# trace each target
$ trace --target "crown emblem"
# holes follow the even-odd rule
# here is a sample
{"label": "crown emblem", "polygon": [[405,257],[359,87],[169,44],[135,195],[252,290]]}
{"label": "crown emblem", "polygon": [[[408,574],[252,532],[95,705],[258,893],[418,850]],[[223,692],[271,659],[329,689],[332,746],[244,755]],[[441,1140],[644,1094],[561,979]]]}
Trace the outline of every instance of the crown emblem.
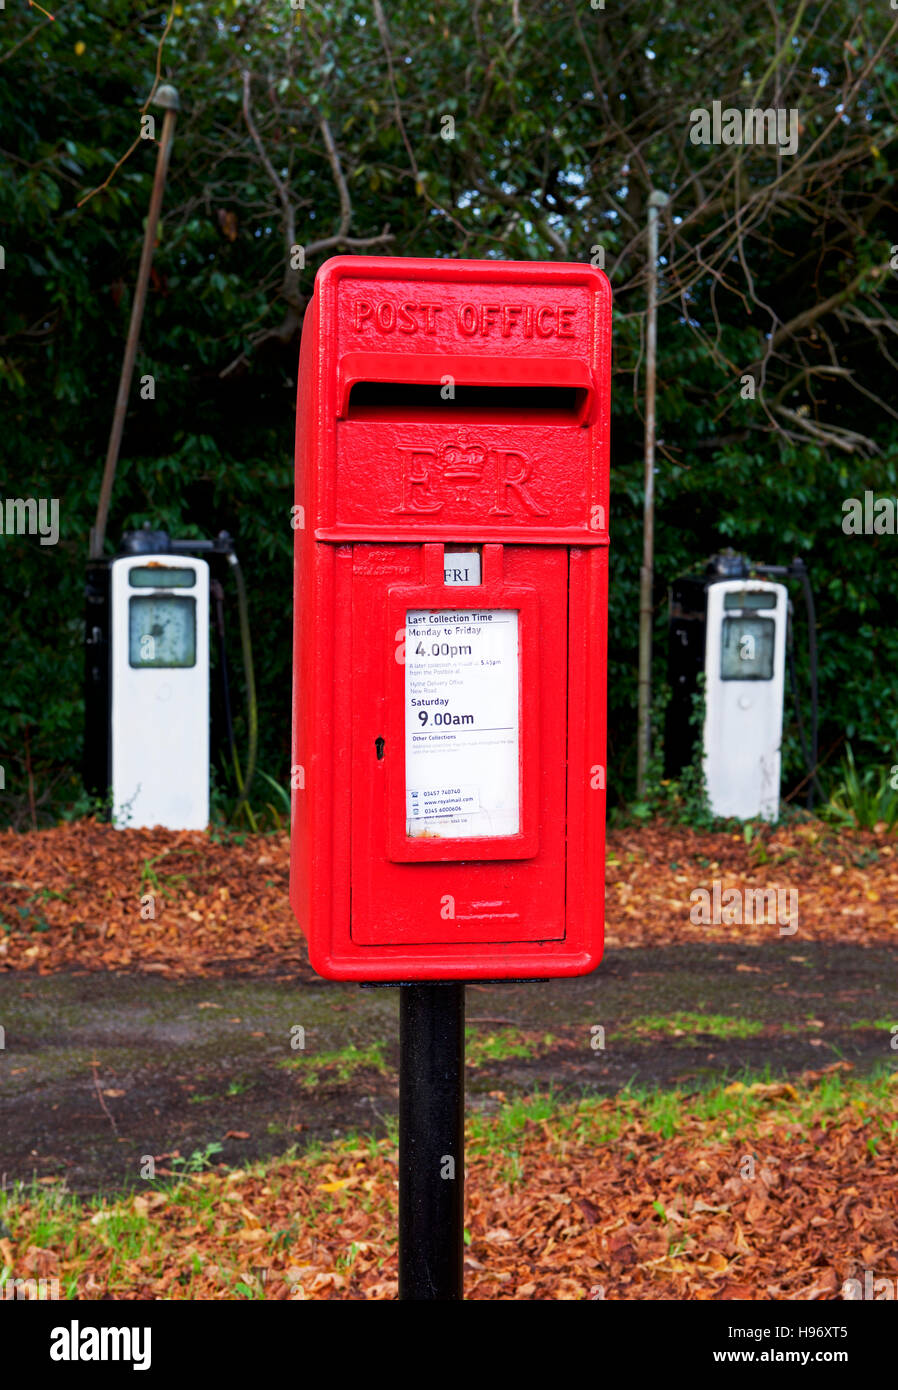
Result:
{"label": "crown emblem", "polygon": [[464,432],[460,432],[456,440],[448,442],[442,449],[442,470],[444,479],[451,485],[456,501],[468,502],[470,489],[481,480],[487,452],[485,446],[468,440]]}

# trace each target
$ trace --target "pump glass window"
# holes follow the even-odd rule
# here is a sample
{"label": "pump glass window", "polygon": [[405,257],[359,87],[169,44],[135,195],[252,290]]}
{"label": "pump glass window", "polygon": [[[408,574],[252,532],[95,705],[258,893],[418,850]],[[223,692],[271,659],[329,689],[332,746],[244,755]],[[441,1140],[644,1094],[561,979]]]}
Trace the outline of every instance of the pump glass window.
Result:
{"label": "pump glass window", "polygon": [[195,587],[196,579],[195,571],[190,568],[164,566],[157,564],[149,566],[144,566],[132,568],[129,575],[130,586],[134,588],[156,588]]}
{"label": "pump glass window", "polygon": [[777,604],[777,597],[776,592],[760,590],[741,590],[724,593],[724,610],[750,610],[775,609]]}
{"label": "pump glass window", "polygon": [[196,601],[193,597],[155,594],[130,597],[129,602],[129,663],[133,668],[188,668],[196,665]]}
{"label": "pump glass window", "polygon": [[725,681],[732,680],[771,680],[773,676],[773,664],[775,633],[774,619],[745,616],[724,618],[721,659],[721,679]]}

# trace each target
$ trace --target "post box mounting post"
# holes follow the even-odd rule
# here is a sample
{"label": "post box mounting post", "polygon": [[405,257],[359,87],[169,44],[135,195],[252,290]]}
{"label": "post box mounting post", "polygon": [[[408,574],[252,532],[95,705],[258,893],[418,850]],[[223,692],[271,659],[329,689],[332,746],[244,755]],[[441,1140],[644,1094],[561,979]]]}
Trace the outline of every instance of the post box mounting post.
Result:
{"label": "post box mounting post", "polygon": [[400,986],[399,1137],[399,1298],[404,1301],[457,1301],[463,1298],[464,1124],[464,1067],[465,987],[464,982],[436,983],[408,983]]}
{"label": "post box mounting post", "polygon": [[600,269],[584,264],[342,256],[320,267],[303,329],[297,392],[291,902],[308,940],[310,966],[326,978],[400,989],[399,1293],[401,1300],[456,1301],[462,1298],[464,981],[522,981],[588,974],[601,958],[604,893],[611,289]]}

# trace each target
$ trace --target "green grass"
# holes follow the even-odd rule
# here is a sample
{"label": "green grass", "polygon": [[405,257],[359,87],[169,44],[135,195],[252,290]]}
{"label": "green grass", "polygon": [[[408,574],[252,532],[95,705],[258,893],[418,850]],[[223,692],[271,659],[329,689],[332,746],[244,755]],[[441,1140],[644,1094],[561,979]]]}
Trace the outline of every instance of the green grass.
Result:
{"label": "green grass", "polygon": [[[768,1070],[761,1079],[754,1072],[727,1086],[717,1086],[689,1095],[676,1092],[643,1093],[637,1097],[649,1127],[668,1137],[685,1128],[692,1119],[715,1122],[714,1137],[729,1138],[734,1131],[754,1128],[762,1116],[780,1120],[806,1137],[813,1129],[821,1127],[848,1107],[867,1114],[870,1122],[878,1115],[891,1133],[898,1132],[898,1122],[894,1114],[894,1079],[891,1070],[883,1069],[867,1078],[845,1080],[842,1072],[835,1072],[823,1077],[817,1086],[805,1088],[771,1078]],[[774,1086],[781,1094],[772,1096],[760,1088]]]}
{"label": "green grass", "polygon": [[746,1072],[722,1085],[719,1081],[690,1092],[627,1085],[619,1094],[612,1107],[601,1097],[586,1097],[574,1105],[560,1100],[550,1088],[509,1102],[495,1115],[475,1114],[469,1122],[472,1147],[485,1152],[506,1152],[531,1123],[547,1122],[562,1135],[568,1134],[579,1142],[602,1144],[618,1138],[629,1118],[640,1118],[647,1129],[668,1140],[697,1122],[712,1122],[710,1138],[727,1138],[741,1130],[753,1130],[760,1119],[771,1117],[798,1132],[808,1134],[850,1106],[869,1124],[883,1126],[882,1132],[898,1136],[898,1119],[895,1114],[895,1071],[884,1066],[865,1077],[846,1079],[843,1072],[832,1072],[811,1088],[772,1077],[770,1070]]}
{"label": "green grass", "polygon": [[761,1022],[717,1014],[703,1014],[682,1011],[669,1015],[643,1015],[635,1017],[622,1029],[610,1035],[611,1039],[622,1039],[645,1033],[681,1036],[692,1034],[706,1034],[721,1038],[743,1038],[757,1035],[762,1032],[764,1026]]}
{"label": "green grass", "polygon": [[465,1056],[466,1064],[475,1068],[487,1061],[503,1061],[511,1058],[522,1057],[530,1058],[536,1056],[542,1046],[550,1047],[555,1040],[551,1034],[545,1034],[541,1041],[525,1039],[518,1029],[512,1028],[505,1029],[500,1033],[491,1032],[486,1034],[474,1027],[467,1027],[465,1031]]}
{"label": "green grass", "polygon": [[300,1084],[306,1087],[314,1087],[323,1080],[346,1082],[359,1070],[371,1068],[385,1075],[387,1066],[384,1056],[385,1042],[381,1040],[370,1044],[364,1048],[359,1048],[352,1044],[340,1049],[309,1054],[300,1053],[295,1056],[282,1060],[278,1065],[299,1073]]}

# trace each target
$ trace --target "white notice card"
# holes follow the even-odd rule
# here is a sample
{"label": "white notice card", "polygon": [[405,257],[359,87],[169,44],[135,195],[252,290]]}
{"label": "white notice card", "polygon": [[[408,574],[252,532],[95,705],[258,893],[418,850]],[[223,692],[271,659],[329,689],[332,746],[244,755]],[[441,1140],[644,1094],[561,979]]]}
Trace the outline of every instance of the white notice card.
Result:
{"label": "white notice card", "polygon": [[408,611],[406,619],[406,808],[409,837],[500,837],[520,832],[518,614],[516,610],[453,612]]}

